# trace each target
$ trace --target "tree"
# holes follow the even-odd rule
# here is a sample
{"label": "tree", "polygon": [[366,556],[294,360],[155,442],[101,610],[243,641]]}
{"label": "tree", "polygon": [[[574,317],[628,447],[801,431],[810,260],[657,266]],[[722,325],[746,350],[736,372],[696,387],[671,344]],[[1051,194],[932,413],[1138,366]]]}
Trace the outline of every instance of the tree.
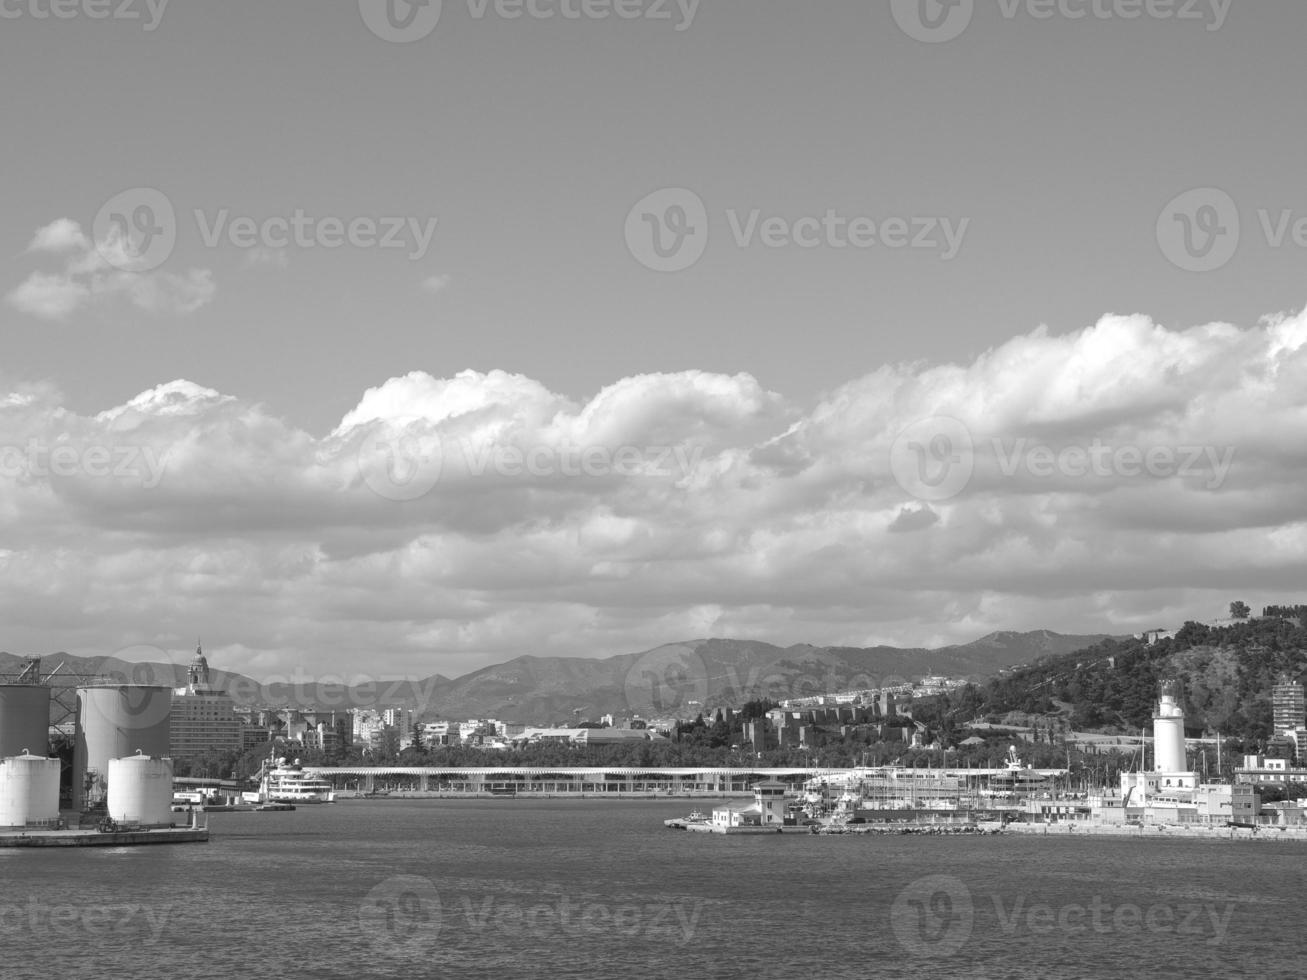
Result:
{"label": "tree", "polygon": [[1240,600],[1230,603],[1229,609],[1231,618],[1238,619],[1247,619],[1250,615],[1250,607],[1244,602]]}

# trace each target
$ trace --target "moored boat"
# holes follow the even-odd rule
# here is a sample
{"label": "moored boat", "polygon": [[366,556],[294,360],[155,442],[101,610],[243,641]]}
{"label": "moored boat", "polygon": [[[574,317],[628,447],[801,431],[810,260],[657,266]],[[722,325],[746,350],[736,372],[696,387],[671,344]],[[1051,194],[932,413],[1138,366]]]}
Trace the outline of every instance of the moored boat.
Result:
{"label": "moored boat", "polygon": [[275,767],[266,763],[261,776],[258,794],[258,803],[278,803],[305,804],[334,802],[334,792],[330,782],[315,773],[306,770],[300,765],[298,760],[288,763],[285,758],[276,759]]}

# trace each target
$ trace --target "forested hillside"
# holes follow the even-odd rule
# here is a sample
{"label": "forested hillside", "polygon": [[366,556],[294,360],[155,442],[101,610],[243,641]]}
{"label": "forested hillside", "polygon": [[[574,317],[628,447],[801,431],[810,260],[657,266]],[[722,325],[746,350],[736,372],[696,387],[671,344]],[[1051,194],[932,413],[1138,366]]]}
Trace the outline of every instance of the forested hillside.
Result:
{"label": "forested hillside", "polygon": [[1030,666],[995,679],[982,689],[981,712],[990,717],[1008,712],[1052,713],[1061,701],[1071,706],[1072,729],[1135,732],[1150,726],[1159,683],[1166,678],[1181,682],[1188,729],[1215,731],[1251,742],[1262,742],[1272,734],[1271,688],[1284,675],[1300,680],[1307,671],[1307,631],[1300,617],[1267,616],[1216,629],[1190,621],[1173,637],[1148,645],[1142,640],[1106,640],[1072,654],[1045,658]]}

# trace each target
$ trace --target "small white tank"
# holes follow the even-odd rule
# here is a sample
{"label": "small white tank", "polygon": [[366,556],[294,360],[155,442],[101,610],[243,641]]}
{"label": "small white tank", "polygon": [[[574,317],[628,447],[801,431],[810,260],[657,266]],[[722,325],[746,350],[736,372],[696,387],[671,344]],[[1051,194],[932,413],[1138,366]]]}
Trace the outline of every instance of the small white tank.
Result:
{"label": "small white tank", "polygon": [[59,760],[30,755],[26,750],[23,755],[6,758],[0,764],[0,826],[13,827],[52,823],[59,818]]}
{"label": "small white tank", "polygon": [[115,821],[139,823],[145,825],[171,825],[173,818],[171,807],[173,791],[173,764],[171,759],[147,756],[139,752],[135,756],[108,760],[107,808],[109,817]]}

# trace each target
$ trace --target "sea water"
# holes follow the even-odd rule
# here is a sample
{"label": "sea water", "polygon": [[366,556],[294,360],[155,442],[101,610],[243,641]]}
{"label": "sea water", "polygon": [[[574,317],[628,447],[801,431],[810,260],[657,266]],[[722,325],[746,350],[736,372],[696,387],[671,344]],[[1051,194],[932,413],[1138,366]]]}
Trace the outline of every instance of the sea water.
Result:
{"label": "sea water", "polygon": [[232,977],[761,978],[991,978],[1001,980],[1150,977],[1303,977],[1306,843],[1014,836],[819,836],[804,834],[724,836],[666,830],[661,821],[684,814],[685,804],[663,802],[508,800],[452,801],[345,801],[287,812],[211,814],[208,843],[122,848],[0,850],[0,977],[105,977],[150,980]]}

